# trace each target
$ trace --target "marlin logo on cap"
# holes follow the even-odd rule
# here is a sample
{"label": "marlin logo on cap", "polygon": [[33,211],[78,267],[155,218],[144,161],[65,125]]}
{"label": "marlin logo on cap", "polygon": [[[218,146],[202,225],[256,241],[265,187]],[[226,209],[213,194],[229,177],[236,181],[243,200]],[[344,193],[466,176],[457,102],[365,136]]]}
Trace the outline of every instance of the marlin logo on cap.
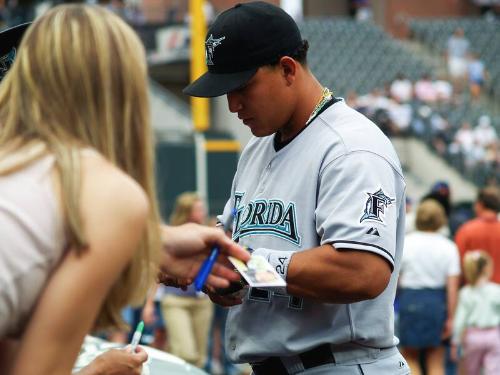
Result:
{"label": "marlin logo on cap", "polygon": [[208,39],[207,39],[205,43],[206,49],[206,64],[209,65],[214,65],[213,60],[213,56],[215,48],[216,47],[222,43],[222,42],[225,38],[225,36],[224,36],[220,38],[212,38],[214,37],[211,33]]}

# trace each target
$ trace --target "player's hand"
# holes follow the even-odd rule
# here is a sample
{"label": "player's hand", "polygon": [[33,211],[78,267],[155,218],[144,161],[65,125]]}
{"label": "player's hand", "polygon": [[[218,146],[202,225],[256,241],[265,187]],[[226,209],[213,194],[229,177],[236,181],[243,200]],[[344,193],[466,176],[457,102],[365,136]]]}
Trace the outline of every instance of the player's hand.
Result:
{"label": "player's hand", "polygon": [[77,373],[80,375],[98,375],[102,374],[111,375],[140,375],[142,371],[142,365],[147,360],[148,356],[144,349],[138,346],[135,353],[131,353],[130,348],[122,349],[112,349],[103,353],[97,357],[86,367]]}
{"label": "player's hand", "polygon": [[193,283],[193,279],[180,278],[174,277],[167,274],[163,272],[160,272],[158,276],[158,282],[164,284],[165,286],[169,286],[179,288],[185,291],[186,291],[188,286]]}
{"label": "player's hand", "polygon": [[214,288],[208,286],[202,290],[208,295],[212,302],[224,307],[229,307],[241,304],[242,300],[241,294],[238,292],[231,294],[223,295],[217,294]]}
{"label": "player's hand", "polygon": [[230,281],[238,281],[240,277],[239,273],[234,272],[234,268],[227,258],[229,255],[246,262],[250,259],[250,255],[247,251],[227,237],[224,232],[218,229],[191,223],[175,227],[162,226],[163,249],[161,264],[161,271],[169,275],[170,277],[194,280],[203,262],[209,255],[214,246],[218,246],[220,250],[220,254],[207,280],[207,284],[217,288],[224,288],[228,287]]}

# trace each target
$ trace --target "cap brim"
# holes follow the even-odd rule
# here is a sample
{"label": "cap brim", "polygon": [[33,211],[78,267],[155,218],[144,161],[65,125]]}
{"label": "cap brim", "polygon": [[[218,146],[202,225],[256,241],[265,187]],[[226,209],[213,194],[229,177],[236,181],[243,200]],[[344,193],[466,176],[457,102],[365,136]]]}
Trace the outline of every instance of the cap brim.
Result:
{"label": "cap brim", "polygon": [[190,96],[199,97],[215,97],[224,95],[241,87],[249,81],[254,76],[258,69],[259,68],[253,68],[247,71],[232,73],[213,73],[208,71],[183,89],[183,93]]}
{"label": "cap brim", "polygon": [[3,55],[9,52],[13,47],[17,48],[27,28],[30,26],[31,22],[21,24],[2,31],[0,34],[0,55]]}

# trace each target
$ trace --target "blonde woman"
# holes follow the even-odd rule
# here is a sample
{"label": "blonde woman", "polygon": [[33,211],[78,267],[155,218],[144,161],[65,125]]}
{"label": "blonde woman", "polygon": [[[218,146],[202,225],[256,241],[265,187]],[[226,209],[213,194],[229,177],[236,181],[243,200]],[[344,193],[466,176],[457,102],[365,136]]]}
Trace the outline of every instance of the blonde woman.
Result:
{"label": "blonde woman", "polygon": [[432,199],[426,199],[419,205],[416,215],[416,231],[406,235],[399,281],[400,325],[400,332],[399,337],[403,355],[407,360],[413,374],[422,374],[419,364],[419,351],[425,351],[427,372],[430,375],[444,375],[444,348],[442,344],[442,340],[450,337],[457,298],[460,270],[460,266],[458,250],[455,244],[438,231],[446,224],[446,215],[442,205]]}
{"label": "blonde woman", "polygon": [[[210,300],[205,294],[197,293],[193,284],[184,290],[169,287],[164,289],[160,299],[162,314],[168,328],[168,340],[171,353],[199,367],[203,367],[206,361],[209,329],[213,313],[213,306]],[[170,225],[177,226],[187,223],[205,224],[207,215],[204,203],[195,192],[185,192],[177,197],[170,219]]]}
{"label": "blonde woman", "polygon": [[[94,328],[121,325],[120,310],[125,304],[142,301],[146,290],[158,273],[157,264],[159,259],[163,271],[178,277],[193,277],[211,244],[219,242],[226,251],[244,259],[248,256],[216,230],[211,232],[204,228],[186,227],[176,231],[165,226],[162,233],[171,239],[159,258],[161,244],[153,175],[153,152],[148,114],[146,63],[142,45],[133,31],[118,17],[102,8],[82,5],[63,5],[50,10],[27,30],[12,66],[0,86],[0,373],[19,375],[70,374],[85,334]],[[85,373],[101,373],[111,369],[120,373],[138,373],[147,355],[141,350],[126,358],[106,357],[99,360]],[[239,279],[219,263],[209,281],[215,284],[228,284],[227,279]]]}

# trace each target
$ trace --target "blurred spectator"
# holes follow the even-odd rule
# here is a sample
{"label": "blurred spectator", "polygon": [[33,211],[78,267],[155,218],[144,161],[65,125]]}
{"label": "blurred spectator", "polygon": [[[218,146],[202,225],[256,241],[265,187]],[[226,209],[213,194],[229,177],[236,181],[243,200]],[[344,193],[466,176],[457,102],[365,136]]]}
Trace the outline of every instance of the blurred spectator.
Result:
{"label": "blurred spectator", "polygon": [[141,339],[141,343],[162,350],[168,351],[166,336],[166,325],[161,312],[160,302],[165,286],[161,284],[157,284],[150,290],[145,304],[143,308],[135,308],[131,309],[132,319],[131,327],[132,329],[129,333],[128,340],[131,341],[134,331],[134,329],[141,320],[145,323],[143,334]]}
{"label": "blurred spectator", "polygon": [[470,43],[465,37],[463,28],[458,27],[454,32],[452,36],[448,39],[446,54],[448,66],[448,71],[453,82],[460,88],[461,84],[465,77],[467,72],[467,54],[469,50]]}
{"label": "blurred spectator", "polygon": [[444,157],[446,152],[447,152],[448,146],[451,142],[451,128],[449,123],[447,119],[442,116],[436,112],[431,115],[430,120],[432,140],[433,145],[435,150],[439,155]]}
{"label": "blurred spectator", "polygon": [[492,21],[494,21],[500,12],[498,0],[472,0],[473,3],[478,6],[481,14],[485,19]]}
{"label": "blurred spectator", "polygon": [[492,280],[497,283],[500,283],[500,223],[498,219],[498,213],[500,210],[500,197],[498,189],[494,187],[488,187],[479,191],[474,207],[476,218],[469,221],[462,225],[458,230],[455,237],[455,241],[459,249],[462,259],[468,251],[482,249],[490,255],[495,263]]}
{"label": "blurred spectator", "polygon": [[238,367],[230,361],[225,351],[225,346],[224,344],[225,340],[226,324],[228,309],[219,305],[213,305],[215,306],[213,318],[210,328],[208,351],[207,362],[204,369],[211,374],[216,375],[224,374],[225,375],[233,375],[240,374],[241,372]]}
{"label": "blurred spectator", "polygon": [[473,99],[478,99],[481,93],[481,90],[487,78],[487,72],[484,64],[477,53],[471,53],[470,56],[468,66],[468,75],[469,87],[471,95]]}
{"label": "blurred spectator", "polygon": [[455,141],[458,146],[460,151],[465,154],[471,154],[474,146],[474,142],[475,138],[474,133],[469,122],[464,122],[460,128],[455,135]]}
{"label": "blurred spectator", "polygon": [[403,355],[407,360],[413,374],[421,374],[419,362],[419,355],[421,350],[425,350],[426,358],[426,367],[429,374],[444,374],[444,348],[441,344],[442,339],[449,337],[451,333],[458,289],[460,269],[458,250],[454,243],[437,231],[446,224],[446,216],[443,207],[434,200],[424,200],[418,208],[416,215],[416,231],[406,236],[399,282],[400,336],[400,343]]}
{"label": "blurred spectator", "polygon": [[411,122],[412,118],[413,111],[411,105],[407,103],[401,103],[397,98],[389,103],[388,111],[389,117],[393,125],[392,130],[395,133],[391,135],[408,135]]}
{"label": "blurred spectator", "polygon": [[422,201],[429,199],[435,200],[441,205],[445,212],[446,218],[448,218],[451,212],[451,193],[449,184],[445,181],[437,181],[432,187],[429,193],[423,197]]}
{"label": "blurred spectator", "polygon": [[[496,156],[493,146],[496,146],[496,142],[492,142],[490,141],[496,137],[496,132],[492,129],[494,133],[490,132],[485,124],[479,131],[471,129],[470,124],[465,121],[455,135],[454,140],[449,147],[450,154],[459,154],[462,156],[463,166],[466,172],[470,173],[480,164],[486,165],[488,161],[492,164]],[[488,153],[487,155],[488,148],[491,148]]]}
{"label": "blurred spectator", "polygon": [[473,374],[496,375],[500,374],[500,285],[490,282],[494,265],[490,255],[484,251],[476,250],[467,253],[464,257],[463,265],[464,273],[467,284],[460,292],[454,323],[452,357],[456,360],[458,359],[457,350],[459,345],[463,345],[463,365],[467,374]]}
{"label": "blurred spectator", "polygon": [[429,74],[424,74],[415,84],[415,97],[419,100],[425,103],[433,103],[437,101],[438,95],[436,88]]}
{"label": "blurred spectator", "polygon": [[478,118],[478,123],[473,132],[475,141],[482,147],[485,148],[490,146],[496,144],[498,139],[496,131],[491,124],[490,116],[484,115]]}
{"label": "blurred spectator", "polygon": [[[184,290],[172,287],[165,287],[165,293],[161,300],[161,306],[164,320],[168,323],[168,339],[171,353],[201,368],[206,363],[209,328],[213,313],[213,305],[209,298],[203,293],[196,292],[193,283]],[[206,211],[204,203],[196,193],[186,191],[177,198],[169,223],[174,226],[180,225],[190,222],[201,224],[206,222]]]}
{"label": "blurred spectator", "polygon": [[453,96],[453,88],[452,84],[448,81],[441,77],[434,81],[434,87],[436,94],[438,103],[446,103],[450,102]]}
{"label": "blurred spectator", "polygon": [[413,94],[413,85],[411,81],[403,75],[404,74],[399,73],[395,80],[391,83],[389,91],[392,98],[400,102],[405,103],[411,101]]}
{"label": "blurred spectator", "polygon": [[360,109],[358,108],[360,108],[358,104],[358,96],[356,92],[354,91],[349,91],[346,97],[346,103],[353,108],[359,111]]}
{"label": "blurred spectator", "polygon": [[351,16],[358,21],[367,21],[371,20],[373,15],[371,7],[370,0],[350,0],[349,2],[350,12]]}

